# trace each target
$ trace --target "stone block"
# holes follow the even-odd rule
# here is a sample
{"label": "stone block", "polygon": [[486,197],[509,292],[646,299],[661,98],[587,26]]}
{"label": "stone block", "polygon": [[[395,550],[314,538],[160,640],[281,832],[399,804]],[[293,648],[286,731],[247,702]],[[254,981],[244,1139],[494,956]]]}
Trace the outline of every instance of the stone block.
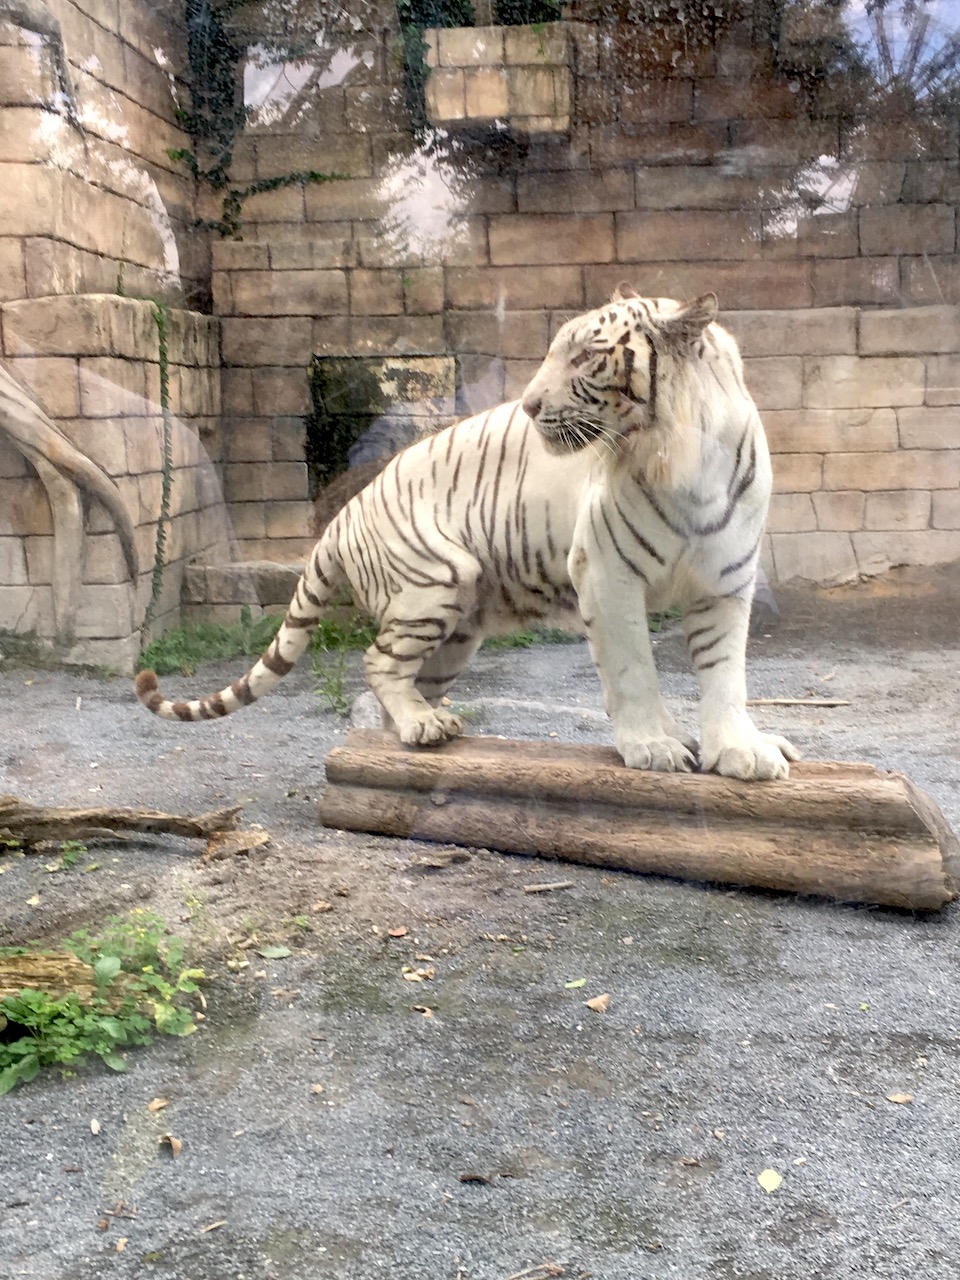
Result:
{"label": "stone block", "polygon": [[228,272],[254,270],[268,270],[271,264],[271,248],[266,244],[261,244],[248,241],[237,241],[225,239],[214,239],[211,245],[212,267],[214,272]]}
{"label": "stone block", "polygon": [[761,207],[770,200],[766,185],[787,185],[792,172],[786,168],[762,170],[763,178],[751,171],[743,172],[724,165],[688,165],[678,164],[664,167],[642,165],[637,167],[635,174],[635,201],[637,209],[654,210],[741,210]]}
{"label": "stone block", "polygon": [[599,171],[562,171],[521,174],[517,181],[517,195],[518,207],[521,214],[557,214],[605,212],[631,209],[634,203],[633,176],[627,169],[606,169]]}
{"label": "stone block", "polygon": [[800,407],[803,385],[803,372],[802,359],[797,356],[773,356],[747,359],[744,363],[744,370],[747,386],[757,405],[762,410],[794,409]]}
{"label": "stone block", "polygon": [[229,503],[264,502],[271,496],[266,492],[268,480],[268,468],[257,463],[245,463],[227,463],[223,469],[224,498]]}
{"label": "stone block", "polygon": [[403,272],[402,280],[404,297],[404,310],[411,315],[429,315],[441,312],[444,307],[444,292],[443,269],[439,267],[419,267],[409,268]]}
{"label": "stone block", "polygon": [[[846,409],[767,411],[762,415],[771,453],[864,452],[891,451],[898,447],[897,412],[890,408],[850,408]],[[919,409],[899,412],[924,412]]]}
{"label": "stone block", "polygon": [[265,527],[266,505],[261,502],[234,503],[230,508],[230,518],[235,538],[242,542],[258,541],[265,537]]}
{"label": "stone block", "polygon": [[[524,267],[482,267],[450,268],[445,270],[447,305],[455,309],[479,309],[503,307],[510,310],[544,308],[580,308],[584,299],[583,276],[578,265],[551,266],[547,265],[534,272]],[[617,278],[622,278],[623,272],[620,268]]]}
{"label": "stone block", "polygon": [[727,147],[732,162],[741,156],[754,166],[805,166],[817,162],[821,156],[836,156],[840,150],[839,129],[835,119],[816,120],[799,118],[788,120],[743,119],[732,122],[725,126],[729,133]]}
{"label": "stone block", "polygon": [[502,119],[507,116],[509,108],[508,74],[505,69],[497,67],[478,67],[467,69],[464,74],[465,116],[472,120],[491,120]]}
{"label": "stone block", "polygon": [[0,236],[0,303],[24,297],[27,292],[23,243],[19,238]]}
{"label": "stone block", "polygon": [[386,216],[390,210],[390,197],[384,193],[380,177],[348,179],[307,186],[305,193],[306,219],[311,222],[341,221],[347,223],[354,221],[376,220]]}
{"label": "stone block", "polygon": [[108,356],[82,358],[79,362],[79,379],[81,410],[84,416],[94,418],[110,418],[130,416],[145,416],[150,410],[146,397],[147,387],[145,368],[142,362]]}
{"label": "stone block", "polygon": [[904,257],[900,259],[903,286],[900,301],[906,304],[925,305],[960,304],[960,255],[934,255],[932,256]]}
{"label": "stone block", "polygon": [[425,107],[428,120],[432,123],[439,124],[461,121],[466,118],[465,75],[464,71],[459,69],[435,69],[430,73],[425,88]]}
{"label": "stone block", "polygon": [[110,585],[124,584],[128,582],[128,573],[126,564],[117,535],[113,534],[90,535],[85,539],[83,577],[85,583]]}
{"label": "stone block", "polygon": [[163,461],[163,427],[159,417],[139,417],[123,423],[124,453],[129,475],[141,475],[146,471],[159,471]]}
{"label": "stone block", "polygon": [[32,633],[40,637],[52,637],[54,633],[54,622],[52,589],[41,585],[0,585],[0,630],[7,630],[17,634]]}
{"label": "stone block", "polygon": [[792,493],[788,494],[772,494],[766,527],[768,533],[790,533],[814,530],[818,527],[810,493]]}
{"label": "stone block", "polygon": [[309,239],[274,242],[269,245],[269,265],[274,271],[303,270],[311,271],[354,266],[357,261],[357,247],[348,234],[342,236],[338,227],[337,234]]}
{"label": "stone block", "polygon": [[127,636],[133,631],[133,592],[128,585],[91,584],[82,586],[75,625],[75,632],[78,638],[99,638],[110,639]]}
{"label": "stone block", "polygon": [[637,261],[645,262],[735,259],[739,261],[759,257],[761,244],[761,227],[759,214],[744,212],[627,212],[616,214],[617,259],[622,262]]}
{"label": "stone block", "polygon": [[4,437],[0,435],[0,479],[19,478],[28,475],[28,466],[22,454],[15,448],[13,444]]}
{"label": "stone block", "polygon": [[898,409],[899,443],[903,449],[960,449],[960,408],[951,407],[911,407]]}
{"label": "stone block", "polygon": [[775,258],[800,256],[826,258],[855,258],[858,253],[858,218],[856,212],[799,214],[793,211],[774,210],[763,214],[763,243],[765,253]]}
{"label": "stone block", "polygon": [[0,505],[0,535],[47,535],[53,532],[49,501],[39,478],[32,474],[21,478],[9,478],[4,481],[3,501]]}
{"label": "stone block", "polygon": [[505,359],[504,364],[504,395],[507,400],[519,399],[523,394],[530,381],[540,366],[540,360]]}
{"label": "stone block", "polygon": [[630,164],[673,165],[711,164],[727,150],[727,126],[722,122],[705,125],[695,125],[679,122],[668,122],[659,126],[655,123],[634,125],[626,132],[617,124],[592,128],[590,132],[590,157],[592,165],[599,169],[611,165]]}
{"label": "stone block", "polygon": [[[247,222],[259,224],[274,223],[290,223],[301,224],[305,217],[305,189],[303,185],[290,185],[252,195],[244,201],[243,216]],[[310,191],[322,189],[311,186]],[[331,183],[324,186],[332,186],[337,184]]]}
{"label": "stone block", "polygon": [[523,117],[534,118],[539,117],[544,118],[540,127],[547,131],[551,129],[551,120],[560,115],[568,115],[570,108],[570,74],[566,68],[531,67],[511,68],[508,79],[508,113],[515,126],[532,130],[529,122],[525,127],[521,122]]}
{"label": "stone block", "polygon": [[[862,161],[855,164],[850,171],[854,183],[850,198],[851,205],[855,207],[895,204],[903,197],[909,202],[926,203],[925,199],[916,194],[908,195],[904,187],[907,166],[901,161]],[[919,167],[925,169],[929,166],[925,164]]]}
{"label": "stone block", "polygon": [[274,415],[299,415],[308,413],[310,409],[310,395],[306,367],[299,366],[291,368],[260,368],[253,372],[253,408],[267,420]]}
{"label": "stone block", "polygon": [[25,539],[11,535],[0,536],[0,583],[6,586],[15,585],[26,585],[29,581],[25,548]]}
{"label": "stone block", "polygon": [[543,359],[549,344],[548,314],[537,311],[511,312],[500,315],[490,312],[448,312],[446,316],[446,329],[449,345],[454,351],[503,356],[513,359]]}
{"label": "stone block", "polygon": [[694,119],[700,121],[723,120],[759,120],[766,121],[791,119],[800,115],[801,99],[799,93],[791,93],[787,85],[773,83],[768,79],[726,79],[717,77],[697,82],[694,103]]}
{"label": "stone block", "polygon": [[54,418],[80,416],[80,387],[77,360],[63,357],[17,357],[8,361],[9,370],[33,395],[46,412]]}
{"label": "stone block", "polygon": [[922,404],[924,397],[925,371],[923,361],[915,357],[851,356],[804,357],[804,379],[803,404],[811,408],[857,407],[878,407]]}
{"label": "stone block", "polygon": [[854,354],[857,348],[857,312],[852,308],[835,307],[792,311],[738,311],[721,314],[720,322],[736,339],[744,358],[785,355],[793,356],[837,354]]}
{"label": "stone block", "polygon": [[308,316],[342,314],[348,310],[346,274],[343,270],[319,270],[315,271],[250,271],[234,274],[232,289],[235,314],[242,316]]}
{"label": "stone block", "polygon": [[825,531],[854,531],[863,528],[866,497],[861,491],[831,491],[811,494],[819,529]]}
{"label": "stone block", "polygon": [[[299,546],[298,555],[302,557],[305,547],[309,545],[310,538],[309,533],[312,504],[305,500],[299,501],[271,501],[266,508],[265,529],[267,539],[283,539],[298,540]],[[304,494],[307,488],[304,482]]]}
{"label": "stone block", "polygon": [[28,579],[31,584],[48,584],[52,583],[53,561],[55,550],[55,542],[52,536],[46,537],[27,537],[22,540],[26,557]]}
{"label": "stone block", "polygon": [[357,133],[338,136],[329,134],[317,140],[296,136],[285,136],[273,134],[268,138],[258,138],[256,145],[256,174],[259,179],[270,179],[294,173],[312,172],[345,178],[371,177],[375,172],[370,137]]}
{"label": "stone block", "polygon": [[646,125],[656,127],[671,123],[687,124],[692,121],[693,107],[693,85],[691,80],[637,80],[621,85],[619,118],[622,125],[628,127]]}
{"label": "stone block", "polygon": [[932,513],[931,525],[935,529],[960,530],[960,490],[942,490],[933,494]]}
{"label": "stone block", "polygon": [[951,562],[960,558],[960,531],[935,530],[884,532],[861,532],[851,535],[861,575],[871,576],[887,572],[890,568],[902,565],[931,565]]}
{"label": "stone block", "polygon": [[565,65],[569,58],[569,49],[567,24],[562,22],[507,26],[503,28],[504,50],[505,61],[509,64],[521,66],[536,66],[542,64]]}
{"label": "stone block", "polygon": [[931,406],[960,405],[960,355],[934,355],[927,359],[927,379],[925,403]]}
{"label": "stone block", "polygon": [[503,358],[484,355],[464,354],[457,357],[457,412],[462,416],[468,416],[480,412],[504,401],[505,397],[504,386],[505,371]]}
{"label": "stone block", "polygon": [[951,489],[960,485],[960,450],[910,450],[885,453],[839,453],[825,456],[822,487],[826,490],[841,489],[860,489],[866,491],[923,490]]}
{"label": "stone block", "polygon": [[350,274],[350,312],[355,315],[370,316],[398,315],[404,313],[403,274],[401,270],[375,270],[356,268]]}
{"label": "stone block", "polygon": [[319,318],[314,322],[311,351],[311,355],[351,355],[350,318],[345,316]]}
{"label": "stone block", "polygon": [[446,267],[480,265],[487,264],[490,260],[487,225],[489,219],[477,217],[459,219],[452,225],[446,238],[427,245],[422,262],[441,264]]}
{"label": "stone block", "polygon": [[52,105],[57,88],[56,74],[48,48],[38,40],[35,49],[6,46],[0,47],[0,107],[48,107]]}
{"label": "stone block", "polygon": [[855,306],[884,304],[897,305],[900,300],[899,261],[894,257],[877,258],[855,258],[832,260],[817,260],[812,263],[812,285],[814,305],[818,307],[849,305]]}
{"label": "stone block", "polygon": [[859,565],[855,554],[851,535],[846,532],[819,532],[777,533],[770,536],[776,579],[780,583],[802,580],[823,585],[838,585],[855,579],[859,574]]}
{"label": "stone block", "polygon": [[929,527],[931,514],[931,492],[921,490],[899,490],[868,493],[865,500],[864,528],[870,530],[923,529]]}
{"label": "stone block", "polygon": [[865,256],[879,256],[895,254],[953,254],[956,250],[956,215],[953,206],[933,204],[898,205],[863,208],[860,214],[860,233],[861,253]]}
{"label": "stone block", "polygon": [[823,457],[818,454],[789,453],[772,456],[773,483],[774,491],[780,494],[810,492],[821,489],[822,481]]}
{"label": "stone block", "polygon": [[665,263],[644,262],[642,267],[620,265],[589,267],[584,269],[588,305],[597,306],[606,301],[617,283],[624,279],[631,280],[645,295],[688,299],[709,291],[716,293],[727,310],[742,308],[764,310],[781,308],[790,311],[809,306],[811,301],[810,264],[802,261],[778,262],[718,262],[690,263],[679,260]]}
{"label": "stone block", "polygon": [[400,354],[439,354],[445,351],[443,336],[442,315],[430,316],[353,317],[350,322],[350,342],[353,353],[358,355],[395,353]]}
{"label": "stone block", "polygon": [[274,461],[266,471],[264,487],[264,497],[269,502],[306,500],[308,495],[308,477],[306,464],[302,462],[280,462]]}
{"label": "stone block", "polygon": [[560,216],[531,214],[491,218],[489,230],[490,255],[493,265],[504,266],[519,264],[594,263],[611,261],[614,256],[614,236],[613,217],[609,214],[584,215],[575,219]]}
{"label": "stone block", "polygon": [[859,337],[859,351],[865,355],[950,352],[960,351],[960,309],[955,306],[927,306],[888,311],[865,312],[860,316]]}
{"label": "stone block", "polygon": [[224,365],[259,367],[264,365],[285,366],[306,365],[313,352],[314,320],[309,316],[278,317],[274,318],[225,318],[222,322],[222,344]]}

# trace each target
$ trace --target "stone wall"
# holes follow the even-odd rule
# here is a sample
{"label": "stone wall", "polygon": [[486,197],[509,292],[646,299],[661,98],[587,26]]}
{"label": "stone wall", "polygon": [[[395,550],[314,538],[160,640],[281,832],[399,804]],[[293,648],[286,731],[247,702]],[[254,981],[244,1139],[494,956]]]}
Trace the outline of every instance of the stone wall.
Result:
{"label": "stone wall", "polygon": [[216,321],[185,308],[209,289],[209,244],[193,227],[196,199],[193,179],[166,151],[190,145],[177,123],[176,108],[183,99],[184,38],[181,5],[170,0],[49,0],[49,10],[60,23],[72,94],[58,73],[56,42],[49,35],[0,21],[0,359],[75,446],[116,484],[136,531],[140,579],[131,583],[112,522],[96,502],[85,500],[82,575],[75,617],[58,630],[53,609],[55,541],[51,500],[34,467],[0,424],[0,630],[31,634],[43,643],[55,643],[65,660],[131,670],[140,646],[139,629],[150,599],[164,463],[159,300],[164,301],[170,444],[170,511],[162,589],[152,608],[154,633],[178,618],[183,564],[195,556],[227,555],[228,528],[214,464],[219,452],[219,333]]}
{"label": "stone wall", "polygon": [[[749,21],[726,27],[698,46],[667,28],[590,20],[527,33],[494,28],[428,35],[427,111],[444,129],[423,147],[412,136],[394,30],[388,25],[339,36],[340,73],[252,123],[238,151],[239,176],[265,178],[296,167],[338,172],[341,180],[258,195],[244,209],[244,241],[214,246],[214,295],[224,334],[225,451],[230,464],[274,464],[229,472],[228,493],[242,543],[253,556],[297,554],[307,517],[303,415],[308,411],[306,369],[312,354],[451,354],[458,360],[458,408],[465,413],[519,394],[561,322],[577,311],[600,304],[624,278],[644,293],[683,297],[713,289],[745,351],[748,380],[762,408],[773,446],[776,486],[766,562],[771,577],[835,583],[901,563],[927,563],[960,557],[960,386],[956,305],[960,300],[957,209],[960,193],[957,120],[903,116],[889,101],[851,121],[849,99],[812,92],[780,67]],[[546,108],[536,80],[511,78],[507,40],[528,65],[537,42],[553,66],[562,50],[574,88],[539,129],[529,124]],[[505,117],[491,121],[489,101],[507,92]]]}

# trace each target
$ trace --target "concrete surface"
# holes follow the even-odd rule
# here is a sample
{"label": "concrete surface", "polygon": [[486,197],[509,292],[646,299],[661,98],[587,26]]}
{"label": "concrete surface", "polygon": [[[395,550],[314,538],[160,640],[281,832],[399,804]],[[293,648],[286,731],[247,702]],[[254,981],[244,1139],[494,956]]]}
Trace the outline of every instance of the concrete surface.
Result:
{"label": "concrete surface", "polygon": [[[882,1280],[960,1276],[960,1016],[957,909],[930,917],[539,863],[481,851],[441,869],[421,865],[437,851],[418,843],[323,832],[314,821],[324,753],[343,735],[343,722],[319,707],[308,669],[296,670],[270,699],[226,722],[185,727],[158,722],[135,705],[126,684],[0,666],[0,788],[37,802],[135,804],[189,810],[246,798],[248,820],[264,824],[274,842],[244,857],[203,865],[189,841],[155,840],[90,850],[99,870],[49,874],[40,858],[0,859],[0,941],[59,937],[80,923],[140,904],[160,912],[207,957],[207,1017],[197,1035],[130,1052],[126,1075],[92,1065],[63,1080],[53,1072],[0,1100],[0,1276],[47,1280],[148,1277],[176,1280],[500,1280],[519,1275],[661,1280]],[[757,716],[817,758],[863,759],[908,773],[960,828],[960,574],[911,574],[850,592],[778,593],[779,615],[758,609],[750,665],[753,696],[833,694],[852,703],[836,710],[768,709]],[[580,645],[482,653],[456,691],[478,731],[582,741],[608,740],[588,651]],[[686,717],[695,692],[674,634],[656,645],[667,691]],[[163,685],[175,692],[207,692],[240,671],[235,663]],[[267,962],[237,942],[285,939],[293,955]],[[528,896],[522,886],[565,877],[573,889]],[[772,1167],[784,1180],[767,1194],[756,1176]],[[404,964],[435,971],[419,984],[402,978]],[[184,1143],[177,1160],[157,1139],[169,1131]],[[608,1012],[593,1013],[583,1001],[609,993]]]}

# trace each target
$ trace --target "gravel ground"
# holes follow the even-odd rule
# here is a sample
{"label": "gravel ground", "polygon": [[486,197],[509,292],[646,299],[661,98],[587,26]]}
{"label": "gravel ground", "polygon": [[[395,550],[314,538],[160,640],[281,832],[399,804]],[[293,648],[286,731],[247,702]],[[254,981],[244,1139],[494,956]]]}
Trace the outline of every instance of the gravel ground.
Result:
{"label": "gravel ground", "polygon": [[[94,849],[71,872],[50,874],[39,857],[10,859],[0,881],[0,940],[56,939],[76,926],[140,904],[160,913],[206,957],[208,1015],[198,1035],[131,1052],[125,1075],[92,1065],[65,1079],[52,1072],[0,1100],[0,1276],[49,1280],[154,1277],[176,1280],[502,1280],[520,1274],[629,1280],[791,1280],[798,1275],[849,1280],[960,1275],[957,1128],[960,1048],[956,909],[927,916],[570,867],[571,890],[526,896],[522,885],[557,878],[557,867],[481,850],[440,870],[420,865],[430,845],[323,831],[315,819],[324,755],[346,728],[317,702],[308,670],[294,672],[271,698],[226,722],[185,727],[158,722],[134,704],[127,683],[0,666],[0,788],[37,803],[146,805],[187,812],[245,800],[247,819],[268,829],[272,843],[241,857],[203,864],[190,841],[145,838]],[[837,695],[852,705],[832,710],[763,709],[758,722],[791,737],[810,758],[858,759],[907,772],[960,828],[960,573],[910,574],[849,592],[780,594],[778,615],[759,609],[749,665],[752,696]],[[581,644],[482,653],[456,690],[478,732],[608,742],[588,650]],[[695,693],[674,634],[656,645],[666,691],[686,719]],[[171,692],[208,692],[239,672],[236,663],[165,683]],[[234,944],[248,936],[289,945],[290,957],[268,962]],[[403,965],[435,968],[432,981],[404,982]],[[770,1195],[756,1181],[770,1167],[784,1179]],[[184,1143],[177,1160],[158,1139],[169,1131]],[[610,993],[605,1015],[584,1008],[585,999]],[[253,963],[235,972],[225,962],[247,954]]]}

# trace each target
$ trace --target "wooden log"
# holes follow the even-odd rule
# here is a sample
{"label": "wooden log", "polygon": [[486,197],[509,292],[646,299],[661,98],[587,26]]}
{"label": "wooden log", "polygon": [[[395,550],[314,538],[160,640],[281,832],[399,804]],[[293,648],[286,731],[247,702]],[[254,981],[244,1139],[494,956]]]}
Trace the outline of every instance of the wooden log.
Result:
{"label": "wooden log", "polygon": [[463,737],[432,750],[404,748],[391,733],[356,729],[326,759],[327,785],[320,804],[320,820],[329,827],[494,848],[504,851],[706,881],[822,895],[845,900],[933,911],[955,898],[960,871],[960,845],[934,801],[901,774],[879,771],[870,765],[831,762],[793,764],[789,781],[745,782],[710,774],[665,774],[626,769],[612,748]]}
{"label": "wooden log", "polygon": [[172,814],[151,810],[108,808],[74,809],[35,806],[22,801],[15,795],[0,796],[0,837],[28,847],[44,841],[82,840],[116,837],[119,832],[130,831],[154,834],[164,833],[194,838],[206,838],[217,832],[235,828],[241,805],[193,816]]}

